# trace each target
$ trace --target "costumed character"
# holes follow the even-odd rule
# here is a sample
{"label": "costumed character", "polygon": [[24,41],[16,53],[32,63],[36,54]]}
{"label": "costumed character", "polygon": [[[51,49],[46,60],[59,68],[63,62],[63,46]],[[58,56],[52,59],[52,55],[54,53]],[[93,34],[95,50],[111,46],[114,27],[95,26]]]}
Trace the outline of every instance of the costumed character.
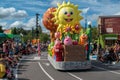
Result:
{"label": "costumed character", "polygon": [[72,39],[68,36],[66,37],[65,37],[64,41],[64,45],[72,45]]}
{"label": "costumed character", "polygon": [[56,61],[62,61],[63,59],[62,52],[63,54],[63,47],[61,41],[58,39],[56,39],[54,47],[54,53],[56,57]]}
{"label": "costumed character", "polygon": [[82,33],[80,37],[79,41],[80,39],[79,44],[81,45],[85,45],[87,43],[87,39],[88,39],[87,35],[83,33],[83,35]]}

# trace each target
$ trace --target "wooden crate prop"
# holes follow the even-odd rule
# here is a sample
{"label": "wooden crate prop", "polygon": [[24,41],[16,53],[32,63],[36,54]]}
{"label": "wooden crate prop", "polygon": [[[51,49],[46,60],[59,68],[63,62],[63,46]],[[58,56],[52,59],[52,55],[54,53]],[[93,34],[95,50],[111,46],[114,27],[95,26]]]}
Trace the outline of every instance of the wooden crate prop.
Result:
{"label": "wooden crate prop", "polygon": [[64,61],[85,61],[86,60],[85,47],[78,45],[73,45],[69,46],[64,46],[64,54],[63,52],[64,57]]}

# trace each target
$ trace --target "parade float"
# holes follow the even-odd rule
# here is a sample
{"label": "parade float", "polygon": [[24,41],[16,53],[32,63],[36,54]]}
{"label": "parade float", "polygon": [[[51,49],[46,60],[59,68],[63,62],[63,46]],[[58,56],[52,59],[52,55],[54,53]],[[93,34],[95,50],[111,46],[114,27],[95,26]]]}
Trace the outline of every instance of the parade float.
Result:
{"label": "parade float", "polygon": [[49,30],[50,30],[50,34],[51,42],[48,47],[48,59],[55,69],[60,70],[73,70],[86,69],[90,69],[91,67],[91,61],[89,59],[89,54],[86,54],[90,51],[86,51],[86,49],[84,48],[88,47],[89,49],[89,45],[90,41],[89,40],[90,28],[85,31],[83,30],[81,25],[80,24],[80,20],[81,20],[84,18],[79,14],[83,11],[78,10],[78,6],[73,4],[69,2],[63,2],[62,4],[58,3],[57,5],[59,6],[56,8],[50,8],[44,13],[43,18],[43,23],[45,27]]}

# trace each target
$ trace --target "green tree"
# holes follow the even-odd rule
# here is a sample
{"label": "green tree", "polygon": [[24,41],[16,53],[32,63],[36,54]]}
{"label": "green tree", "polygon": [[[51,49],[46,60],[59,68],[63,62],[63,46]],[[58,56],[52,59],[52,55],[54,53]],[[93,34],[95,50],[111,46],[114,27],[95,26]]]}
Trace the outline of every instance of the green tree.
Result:
{"label": "green tree", "polygon": [[48,34],[44,33],[42,33],[41,35],[40,33],[40,38],[41,42],[48,42],[46,41],[50,40],[50,36]]}
{"label": "green tree", "polygon": [[91,28],[92,34],[92,41],[99,39],[98,38],[98,31],[97,26],[96,28],[95,26]]}
{"label": "green tree", "polygon": [[13,34],[17,34],[17,30],[15,26],[14,28],[11,28],[11,33]]}
{"label": "green tree", "polygon": [[3,33],[3,30],[1,25],[0,28],[0,33]]}
{"label": "green tree", "polygon": [[40,35],[42,33],[42,29],[40,25],[39,24],[38,28]]}

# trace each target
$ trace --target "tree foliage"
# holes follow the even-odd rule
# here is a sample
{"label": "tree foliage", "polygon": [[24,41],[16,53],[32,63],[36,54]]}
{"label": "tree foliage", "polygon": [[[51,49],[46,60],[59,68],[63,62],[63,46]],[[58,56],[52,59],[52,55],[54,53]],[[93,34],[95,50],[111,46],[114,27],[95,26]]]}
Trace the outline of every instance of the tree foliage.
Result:
{"label": "tree foliage", "polygon": [[[42,30],[40,26],[39,25],[38,29],[33,29],[32,27],[32,30],[25,30],[22,28],[17,28],[15,27],[10,30],[12,30],[12,34],[16,34],[20,35],[20,33],[21,33],[24,35],[20,37],[23,38],[23,41],[31,40],[37,38],[39,37],[42,42],[46,42],[46,41],[50,40],[49,35],[45,33],[42,33]],[[36,33],[36,30],[38,30],[38,33]],[[38,34],[38,37],[37,36]]]}
{"label": "tree foliage", "polygon": [[50,36],[48,34],[44,33],[40,34],[40,40],[43,42],[48,42],[46,41],[50,40]]}
{"label": "tree foliage", "polygon": [[3,33],[3,30],[1,25],[0,28],[0,33]]}
{"label": "tree foliage", "polygon": [[96,28],[95,26],[91,28],[92,32],[92,41],[99,39],[98,38],[98,31],[97,26]]}

